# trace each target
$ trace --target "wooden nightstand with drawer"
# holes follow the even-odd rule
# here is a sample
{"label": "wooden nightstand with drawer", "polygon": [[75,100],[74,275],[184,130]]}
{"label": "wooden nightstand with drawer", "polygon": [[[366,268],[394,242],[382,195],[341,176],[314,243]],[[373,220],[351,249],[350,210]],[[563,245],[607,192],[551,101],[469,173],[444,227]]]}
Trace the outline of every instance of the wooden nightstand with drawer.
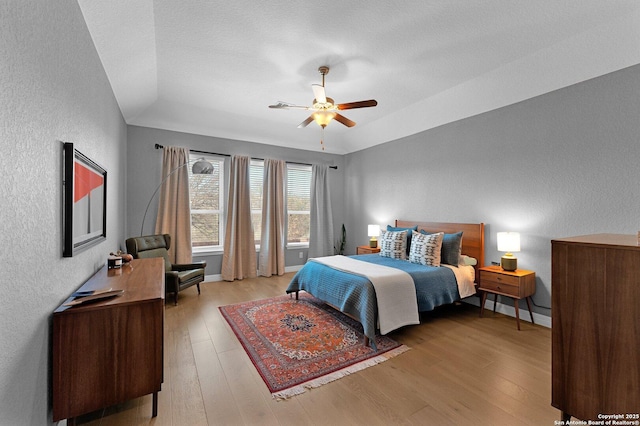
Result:
{"label": "wooden nightstand with drawer", "polygon": [[381,248],[377,247],[373,248],[367,245],[357,246],[356,253],[357,255],[364,254],[372,254],[379,253]]}
{"label": "wooden nightstand with drawer", "polygon": [[514,299],[514,304],[516,317],[517,329],[520,330],[519,311],[519,299],[525,299],[526,300],[532,323],[534,323],[531,307],[531,300],[530,296],[535,293],[535,272],[527,270],[518,269],[514,271],[505,271],[499,266],[486,266],[480,268],[480,281],[479,290],[482,291],[480,316],[482,317],[487,296],[490,292],[494,294],[494,313],[496,308],[496,300],[498,295],[509,297]]}

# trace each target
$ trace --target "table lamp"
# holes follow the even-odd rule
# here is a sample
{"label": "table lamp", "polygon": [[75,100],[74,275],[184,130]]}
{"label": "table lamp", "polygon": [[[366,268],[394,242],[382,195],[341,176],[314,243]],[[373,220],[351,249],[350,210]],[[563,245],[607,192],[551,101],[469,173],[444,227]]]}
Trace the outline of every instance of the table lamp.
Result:
{"label": "table lamp", "polygon": [[497,232],[497,250],[501,252],[505,252],[505,255],[501,257],[501,266],[504,271],[515,271],[517,268],[517,258],[513,256],[512,252],[520,252],[520,234],[517,232]]}
{"label": "table lamp", "polygon": [[373,248],[377,248],[377,238],[380,234],[380,226],[378,225],[374,225],[370,224],[369,226],[368,224],[368,235],[370,238],[370,247]]}

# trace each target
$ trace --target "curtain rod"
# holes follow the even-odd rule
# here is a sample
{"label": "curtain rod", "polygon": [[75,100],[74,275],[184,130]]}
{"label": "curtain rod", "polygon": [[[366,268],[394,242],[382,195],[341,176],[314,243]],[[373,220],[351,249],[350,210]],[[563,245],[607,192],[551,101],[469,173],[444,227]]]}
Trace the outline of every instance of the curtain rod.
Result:
{"label": "curtain rod", "polygon": [[[190,149],[189,148],[189,152],[203,154],[216,155],[220,156],[231,157],[231,155],[227,154],[223,154],[205,151]],[[312,166],[312,164],[295,162],[286,161],[287,164],[295,164],[299,165]],[[165,147],[157,143],[155,145],[155,149],[162,149]],[[257,158],[251,157],[252,160],[264,161],[264,159],[262,158]],[[329,166],[330,169],[336,169],[339,167],[337,166]]]}

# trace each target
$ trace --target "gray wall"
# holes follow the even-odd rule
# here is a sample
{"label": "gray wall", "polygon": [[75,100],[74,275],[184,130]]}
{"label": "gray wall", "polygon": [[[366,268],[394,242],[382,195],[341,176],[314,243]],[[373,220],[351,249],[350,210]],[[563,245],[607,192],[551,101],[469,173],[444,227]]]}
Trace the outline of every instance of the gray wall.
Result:
{"label": "gray wall", "polygon": [[[125,126],[76,1],[10,0],[1,6],[0,21],[0,140],[2,144],[0,197],[5,201],[0,211],[1,237],[0,252],[7,272],[0,285],[3,296],[0,367],[0,424],[50,424],[51,312],[73,291],[102,266],[108,253],[121,247],[125,237],[138,234],[144,208],[159,179],[161,154],[152,147],[154,143],[236,154],[339,165],[339,170],[330,172],[337,229],[344,221],[347,227],[349,252],[367,241],[367,223],[389,224],[395,219],[486,222],[488,262],[501,256],[495,249],[495,233],[504,229],[522,232],[522,252],[518,255],[520,267],[535,270],[538,276],[537,304],[548,305],[550,290],[550,238],[597,232],[635,233],[639,229],[640,67],[636,66],[507,107],[343,157],[165,131]],[[61,258],[61,141],[69,141],[108,170],[108,240],[72,258]],[[546,309],[535,308],[545,316]],[[298,263],[297,257],[286,264]]]}
{"label": "gray wall", "polygon": [[[337,240],[339,228],[344,220],[344,177],[343,156],[332,154],[278,147],[255,143],[240,141],[128,125],[128,170],[127,206],[128,226],[127,235],[136,236],[140,235],[143,216],[147,204],[161,179],[162,150],[155,150],[155,143],[165,146],[179,146],[191,149],[228,155],[246,155],[256,158],[271,158],[302,163],[336,165],[338,170],[330,169],[330,187]],[[221,270],[222,253],[213,255],[195,256],[194,260],[207,260],[206,275],[211,276],[219,275]],[[307,258],[308,248],[285,250],[285,265],[289,267],[304,264]],[[151,234],[154,230],[158,199],[157,195],[152,202],[145,220],[143,234]],[[227,161],[226,174],[229,170],[229,161]],[[303,252],[303,258],[299,257],[299,252]]]}
{"label": "gray wall", "polygon": [[[537,292],[533,299],[538,305],[550,307],[551,279],[550,240],[554,238],[603,232],[635,234],[640,228],[640,65],[626,69],[493,111],[348,155],[345,160],[347,226],[356,238],[349,241],[348,248],[353,252],[358,243],[367,243],[366,228],[367,223],[392,224],[394,219],[458,222],[484,222],[486,226],[486,262],[499,261],[501,254],[496,249],[496,233],[500,231],[517,231],[521,233],[521,252],[517,254],[519,268],[535,270],[537,277]],[[550,310],[535,306],[535,312],[549,316]]]}
{"label": "gray wall", "polygon": [[[126,127],[76,1],[71,0],[10,1],[0,5],[0,136],[2,147],[0,160],[3,182],[0,186],[0,197],[3,201],[0,211],[0,256],[3,260],[2,300],[0,340],[0,425],[40,425],[51,423],[50,398],[51,323],[52,312],[76,289],[104,264],[109,252],[119,248],[124,236]],[[74,142],[77,148],[108,171],[107,241],[71,258],[62,258],[62,236],[61,223],[62,141]]]}

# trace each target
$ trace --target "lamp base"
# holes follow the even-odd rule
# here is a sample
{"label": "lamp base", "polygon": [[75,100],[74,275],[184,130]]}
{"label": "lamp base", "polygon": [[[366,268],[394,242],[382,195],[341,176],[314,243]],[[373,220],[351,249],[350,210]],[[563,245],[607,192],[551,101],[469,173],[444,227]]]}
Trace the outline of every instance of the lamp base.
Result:
{"label": "lamp base", "polygon": [[503,270],[508,271],[515,271],[517,268],[517,258],[510,256],[502,256],[501,259],[501,266]]}
{"label": "lamp base", "polygon": [[377,248],[377,239],[371,239],[370,242],[370,248]]}

